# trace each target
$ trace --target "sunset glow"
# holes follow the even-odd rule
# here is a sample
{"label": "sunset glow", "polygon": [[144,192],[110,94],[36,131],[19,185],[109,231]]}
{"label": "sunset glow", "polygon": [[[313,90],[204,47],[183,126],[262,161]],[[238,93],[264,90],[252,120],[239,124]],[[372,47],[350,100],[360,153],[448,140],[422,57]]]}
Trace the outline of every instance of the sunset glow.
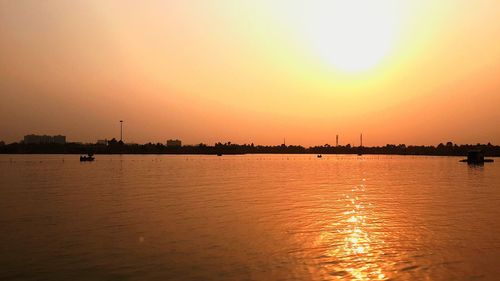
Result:
{"label": "sunset glow", "polygon": [[483,0],[472,3],[468,1],[322,1],[217,1],[1,1],[0,6],[0,92],[2,100],[0,107],[0,140],[17,141],[27,134],[65,134],[70,141],[92,141],[119,136],[119,120],[125,120],[124,138],[129,142],[162,142],[170,138],[180,138],[187,144],[226,142],[241,143],[280,144],[285,136],[290,144],[315,145],[335,142],[335,135],[340,134],[340,144],[357,144],[360,131],[364,133],[366,145],[382,145],[387,143],[432,144],[449,141],[456,143],[500,143],[500,114],[497,108],[500,100],[500,2]]}
{"label": "sunset glow", "polygon": [[401,12],[398,8],[398,2],[376,1],[356,1],[319,1],[306,4],[302,12],[305,16],[304,27],[305,40],[311,44],[315,51],[327,62],[342,71],[351,72],[359,72],[375,66],[388,54],[393,46]]}
{"label": "sunset glow", "polygon": [[317,281],[350,280],[500,280],[500,234],[500,0],[0,0],[0,229],[0,281],[43,280],[216,280],[220,281],[301,280]]}

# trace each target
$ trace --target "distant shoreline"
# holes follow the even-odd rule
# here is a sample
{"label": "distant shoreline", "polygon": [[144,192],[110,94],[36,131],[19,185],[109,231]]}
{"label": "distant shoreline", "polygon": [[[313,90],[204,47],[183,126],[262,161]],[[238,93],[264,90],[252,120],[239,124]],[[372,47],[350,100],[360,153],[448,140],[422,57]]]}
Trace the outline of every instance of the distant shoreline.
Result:
{"label": "distant shoreline", "polygon": [[[97,153],[93,155],[109,156],[130,155],[147,156],[145,155],[170,156],[218,156],[217,154],[187,153]],[[413,156],[420,157],[418,156],[427,157],[466,157],[466,155],[443,155],[421,154],[390,154],[374,153],[370,154],[366,154],[358,155],[359,157],[366,156]],[[223,154],[220,156],[234,156],[257,155],[308,155],[316,157],[319,154],[309,153],[255,153],[231,154]],[[78,156],[83,154],[77,153],[0,153],[0,157],[2,155],[71,155]],[[324,153],[320,155],[326,156],[329,155],[335,155],[356,156],[357,154],[349,153],[351,154],[339,153]],[[500,156],[496,155],[486,156],[487,157],[494,158],[498,158]]]}
{"label": "distant shoreline", "polygon": [[297,154],[354,155],[360,154],[367,155],[412,155],[416,156],[420,155],[425,156],[466,156],[468,151],[478,149],[483,151],[485,156],[490,157],[500,157],[500,146],[490,144],[460,145],[449,143],[436,146],[391,145],[371,147],[333,146],[326,145],[322,146],[305,147],[293,145],[288,145],[268,146],[249,144],[216,143],[215,145],[211,146],[204,144],[185,146],[166,146],[159,143],[155,144],[151,143],[145,144],[124,144],[120,142],[105,144],[83,144],[77,143],[55,144],[36,144],[14,143],[0,146],[0,154],[90,154],[115,155],[119,154],[130,155],[218,155],[273,154]]}

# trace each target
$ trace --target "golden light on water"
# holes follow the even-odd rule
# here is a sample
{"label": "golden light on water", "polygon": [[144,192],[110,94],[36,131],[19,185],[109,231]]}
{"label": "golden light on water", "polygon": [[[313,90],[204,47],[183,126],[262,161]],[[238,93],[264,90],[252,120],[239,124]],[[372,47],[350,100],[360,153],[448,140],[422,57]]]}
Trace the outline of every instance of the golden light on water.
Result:
{"label": "golden light on water", "polygon": [[499,275],[500,241],[499,201],[500,166],[494,163],[481,169],[461,165],[452,157],[427,157],[366,155],[362,157],[325,155],[320,161],[313,155],[285,155],[208,156],[100,155],[98,161],[84,164],[74,161],[75,155],[5,155],[0,158],[0,169],[3,173],[6,188],[0,188],[1,210],[6,231],[0,232],[0,241],[5,241],[0,249],[1,280],[109,280],[113,279],[146,280],[359,280],[497,280]]}
{"label": "golden light on water", "polygon": [[[385,271],[388,265],[383,263],[382,255],[384,255],[382,248],[384,242],[380,234],[373,230],[378,226],[372,225],[371,221],[373,221],[375,214],[368,209],[371,204],[362,198],[365,191],[364,179],[363,183],[353,188],[351,194],[345,194],[343,198],[338,200],[340,204],[346,203],[345,206],[346,210],[342,214],[339,221],[333,221],[331,228],[320,235],[320,239],[324,241],[333,241],[337,240],[344,241],[340,244],[334,244],[326,250],[325,255],[341,261],[335,269],[339,277],[351,280],[383,280],[387,279],[387,274]],[[336,229],[336,232],[331,232]]]}

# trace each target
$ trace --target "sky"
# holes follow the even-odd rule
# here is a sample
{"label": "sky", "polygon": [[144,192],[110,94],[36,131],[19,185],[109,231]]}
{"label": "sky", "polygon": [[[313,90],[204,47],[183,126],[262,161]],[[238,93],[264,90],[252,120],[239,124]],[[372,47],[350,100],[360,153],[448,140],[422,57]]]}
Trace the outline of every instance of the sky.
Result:
{"label": "sky", "polygon": [[400,144],[436,145],[442,142],[500,144],[500,0],[333,1],[211,0],[148,1],[106,0],[44,1],[0,0],[0,139],[8,143],[21,140],[25,134],[64,134],[69,141],[94,142],[99,139],[119,138],[120,120],[124,120],[124,140],[131,143],[162,142],[172,138],[179,138],[186,144],[225,142],[276,145],[286,140],[287,144],[313,145],[334,144],[337,133],[341,144],[358,144],[359,134],[363,133],[365,146]]}

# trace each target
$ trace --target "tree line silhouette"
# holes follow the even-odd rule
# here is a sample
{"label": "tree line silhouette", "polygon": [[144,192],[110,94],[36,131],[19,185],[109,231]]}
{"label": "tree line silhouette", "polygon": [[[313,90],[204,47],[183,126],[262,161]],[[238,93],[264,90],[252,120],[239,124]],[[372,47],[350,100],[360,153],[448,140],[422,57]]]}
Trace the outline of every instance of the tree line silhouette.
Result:
{"label": "tree line silhouette", "polygon": [[202,143],[195,145],[189,145],[174,147],[167,146],[161,143],[131,144],[124,144],[123,142],[113,139],[106,144],[87,144],[77,143],[55,144],[27,144],[22,142],[18,143],[5,144],[0,146],[0,153],[5,154],[83,154],[91,153],[98,154],[204,154],[208,155],[223,154],[380,154],[403,155],[429,155],[452,156],[461,156],[466,155],[468,151],[476,149],[482,150],[486,156],[500,156],[500,146],[489,144],[471,144],[459,145],[448,142],[445,144],[441,143],[436,146],[422,146],[399,144],[388,144],[384,146],[365,147],[353,146],[349,144],[344,146],[332,146],[328,144],[320,146],[305,147],[298,145],[283,145],[269,146],[249,144],[236,144],[229,142],[224,143],[218,142],[213,145],[209,145]]}

